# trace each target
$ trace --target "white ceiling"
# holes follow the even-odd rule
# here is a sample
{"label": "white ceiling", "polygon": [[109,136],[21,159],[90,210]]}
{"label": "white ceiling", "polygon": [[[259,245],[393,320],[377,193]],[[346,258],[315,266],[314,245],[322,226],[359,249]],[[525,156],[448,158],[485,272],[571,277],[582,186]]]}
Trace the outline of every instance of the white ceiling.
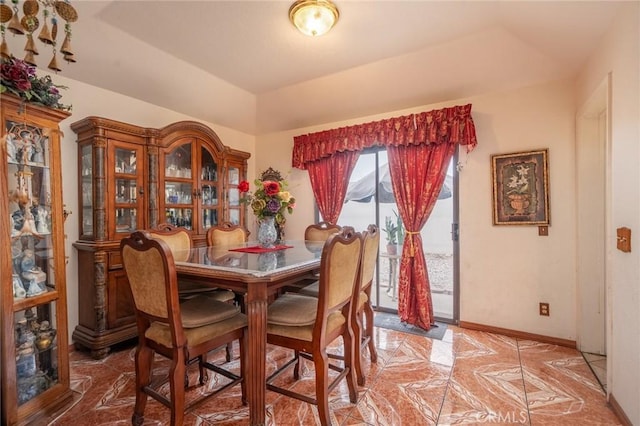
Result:
{"label": "white ceiling", "polygon": [[[288,20],[289,1],[112,1],[71,0],[81,18],[73,27],[73,46],[78,63],[62,65],[64,76],[140,99],[205,120],[253,134],[302,127],[456,99],[497,90],[502,90],[575,75],[610,25],[620,4],[614,1],[528,1],[374,1],[334,0],[342,16],[332,31],[315,39],[298,33]],[[41,62],[48,62],[41,47]]]}

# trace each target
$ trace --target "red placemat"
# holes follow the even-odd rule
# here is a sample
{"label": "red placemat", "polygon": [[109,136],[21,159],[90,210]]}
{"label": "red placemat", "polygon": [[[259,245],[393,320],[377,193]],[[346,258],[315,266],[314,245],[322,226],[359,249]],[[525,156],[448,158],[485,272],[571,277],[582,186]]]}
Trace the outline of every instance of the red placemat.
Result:
{"label": "red placemat", "polygon": [[230,249],[229,251],[243,252],[248,253],[263,253],[281,250],[291,248],[294,246],[281,245],[277,245],[271,248],[266,248],[259,246],[252,246],[234,249]]}

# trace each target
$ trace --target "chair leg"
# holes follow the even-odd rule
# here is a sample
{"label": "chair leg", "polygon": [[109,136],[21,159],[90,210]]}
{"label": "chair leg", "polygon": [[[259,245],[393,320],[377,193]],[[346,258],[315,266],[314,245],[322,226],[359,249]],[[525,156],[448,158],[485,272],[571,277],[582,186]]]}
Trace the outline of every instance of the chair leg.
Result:
{"label": "chair leg", "polygon": [[144,347],[139,345],[136,351],[135,358],[136,384],[136,400],[134,409],[134,413],[132,416],[132,424],[135,426],[141,426],[144,422],[144,412],[147,401],[147,395],[143,389],[150,383],[152,362],[154,351],[144,345]]}
{"label": "chair leg", "polygon": [[318,412],[320,421],[322,426],[331,425],[331,421],[328,398],[329,398],[328,385],[329,385],[328,364],[329,363],[326,351],[327,350],[322,349],[317,353],[313,352],[313,357],[315,369],[316,383],[316,395]]}
{"label": "chair leg", "polygon": [[294,351],[294,356],[296,360],[294,367],[293,375],[295,380],[299,380],[300,376],[300,371],[301,361],[300,352],[297,350]]}
{"label": "chair leg", "polygon": [[231,362],[232,360],[233,347],[233,343],[232,342],[228,342],[226,346],[226,362]]}
{"label": "chair leg", "polygon": [[[199,359],[198,363],[199,365],[199,383],[200,385],[204,385],[207,380],[207,372],[204,366],[204,365],[207,361],[206,353],[198,357]],[[187,374],[186,371],[185,374]]]}
{"label": "chair leg", "polygon": [[[355,344],[352,331],[348,329],[343,334],[345,353],[345,357],[344,362],[345,368],[348,368],[348,372],[346,376],[347,383],[349,391],[350,402],[355,403],[357,402],[356,376],[355,371],[354,361],[356,345]],[[357,347],[359,350],[359,342]]]}
{"label": "chair leg", "polygon": [[365,378],[362,366],[363,362],[362,358],[362,354],[360,348],[363,335],[362,316],[362,312],[359,312],[352,316],[352,327],[354,338],[355,349],[353,355],[354,367],[358,385],[363,386],[365,385]]}
{"label": "chair leg", "polygon": [[171,426],[179,426],[183,424],[185,404],[185,390],[183,384],[186,362],[185,356],[183,348],[178,348],[174,351],[172,363],[169,374],[170,392],[171,398]]}
{"label": "chair leg", "polygon": [[364,307],[364,311],[366,318],[366,325],[365,332],[368,339],[368,347],[370,355],[370,359],[372,363],[377,363],[377,351],[375,346],[374,335],[374,313],[371,303],[367,302]]}

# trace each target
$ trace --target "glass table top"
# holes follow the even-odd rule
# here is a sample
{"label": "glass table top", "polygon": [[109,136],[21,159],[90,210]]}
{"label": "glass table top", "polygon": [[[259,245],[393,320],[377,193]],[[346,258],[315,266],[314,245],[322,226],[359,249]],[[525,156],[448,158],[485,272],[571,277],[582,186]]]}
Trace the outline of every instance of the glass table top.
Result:
{"label": "glass table top", "polygon": [[[216,270],[225,271],[261,277],[313,264],[319,265],[324,242],[296,240],[283,242],[282,245],[291,246],[284,249],[259,253],[254,253],[235,251],[233,249],[257,247],[257,242],[251,241],[246,243],[229,246],[216,246],[192,248],[186,261],[176,261],[176,265],[195,266]],[[184,256],[185,251],[173,253],[177,259]]]}

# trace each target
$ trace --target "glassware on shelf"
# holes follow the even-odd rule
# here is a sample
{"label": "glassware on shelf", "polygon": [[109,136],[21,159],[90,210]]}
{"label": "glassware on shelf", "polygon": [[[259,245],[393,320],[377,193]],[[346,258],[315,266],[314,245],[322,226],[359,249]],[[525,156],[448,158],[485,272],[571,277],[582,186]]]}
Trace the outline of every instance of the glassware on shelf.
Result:
{"label": "glassware on shelf", "polygon": [[238,168],[234,167],[230,167],[228,172],[229,180],[229,184],[234,185],[238,185],[239,183],[240,172]]}
{"label": "glassware on shelf", "polygon": [[217,179],[217,167],[214,163],[213,165],[207,165],[203,167],[202,166],[201,178],[202,180],[207,181],[216,181]]}

